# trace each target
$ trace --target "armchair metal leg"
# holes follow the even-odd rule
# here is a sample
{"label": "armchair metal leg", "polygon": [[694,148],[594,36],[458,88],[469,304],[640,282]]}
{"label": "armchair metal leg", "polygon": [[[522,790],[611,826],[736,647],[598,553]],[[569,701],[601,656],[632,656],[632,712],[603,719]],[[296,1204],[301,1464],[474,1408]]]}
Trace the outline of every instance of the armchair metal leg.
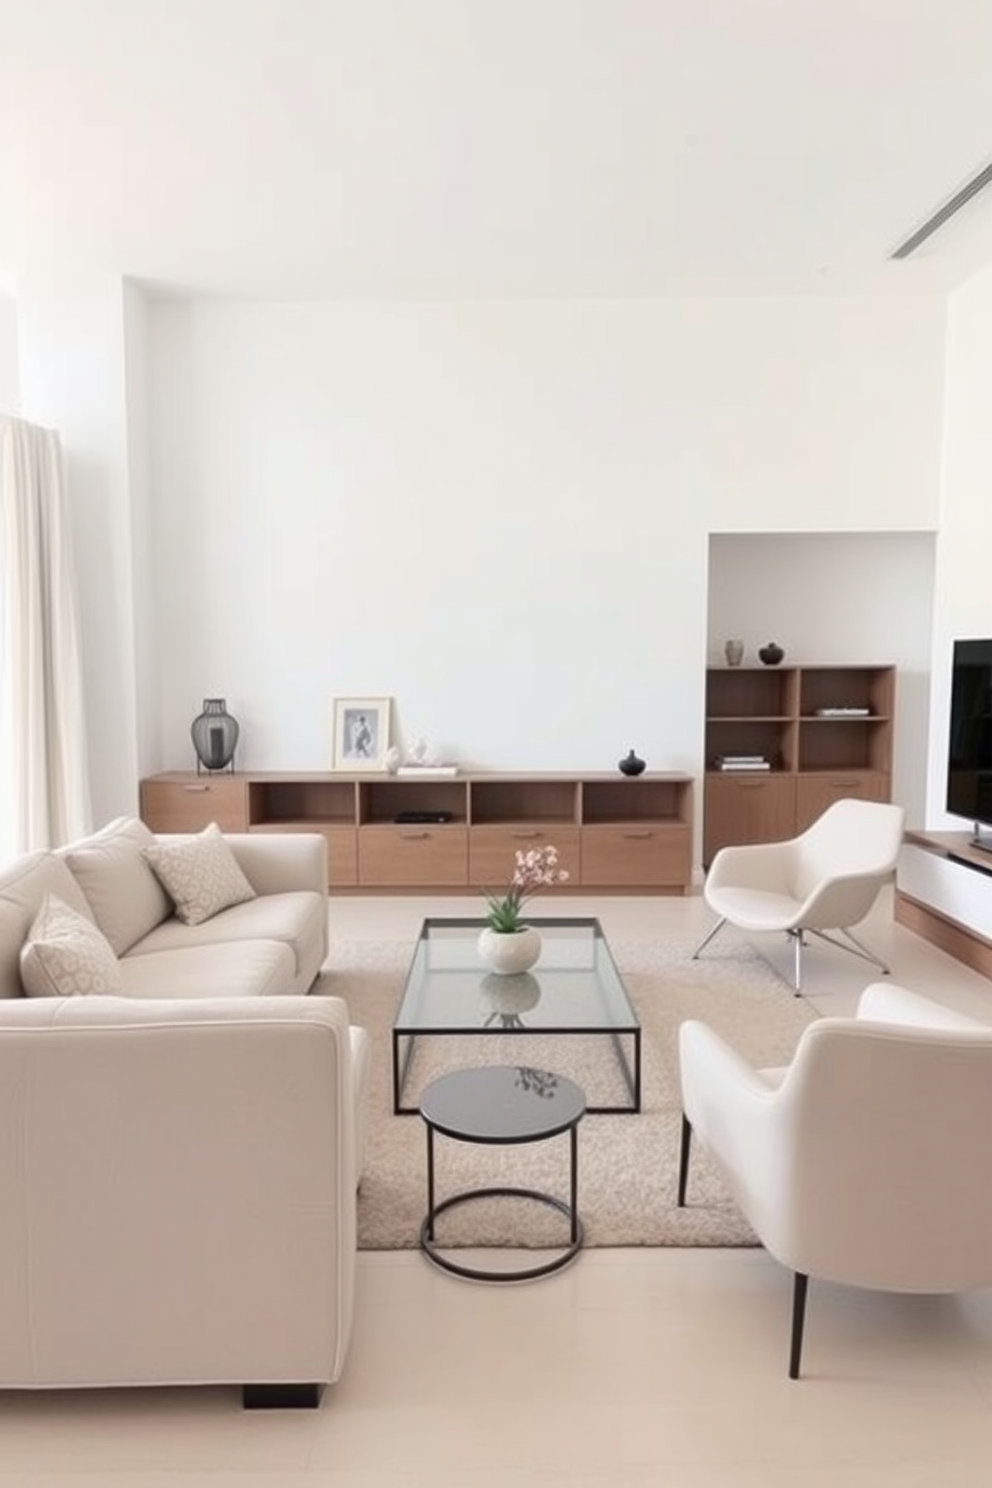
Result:
{"label": "armchair metal leg", "polygon": [[808,933],[814,934],[827,943],[837,948],[857,956],[873,965],[884,975],[891,973],[889,966],[852,934],[849,930],[841,928],[838,933],[846,938],[842,940],[837,939],[831,934],[822,930],[812,930]]}
{"label": "armchair metal leg", "polygon": [[727,923],[726,917],[722,917],[716,924],[705,936],[693,952],[691,959],[698,959],[699,955]]}
{"label": "armchair metal leg", "polygon": [[681,1133],[678,1178],[678,1192],[677,1201],[678,1207],[684,1207],[688,1175],[692,1130],[691,1125],[683,1111],[681,1122]]}
{"label": "armchair metal leg", "polygon": [[799,1379],[808,1283],[808,1275],[796,1271],[794,1278],[789,1369],[789,1379]]}
{"label": "armchair metal leg", "polygon": [[800,928],[789,930],[787,933],[793,942],[794,958],[794,988],[796,997],[801,995],[802,971],[802,953],[805,943],[804,929]]}

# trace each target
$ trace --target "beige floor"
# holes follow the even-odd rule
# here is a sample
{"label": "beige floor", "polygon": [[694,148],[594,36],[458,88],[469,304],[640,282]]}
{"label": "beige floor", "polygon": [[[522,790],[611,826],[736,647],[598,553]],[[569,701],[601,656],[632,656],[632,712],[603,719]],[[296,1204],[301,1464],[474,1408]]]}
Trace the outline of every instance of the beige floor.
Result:
{"label": "beige floor", "polygon": [[[267,1488],[318,1482],[337,1488],[566,1488],[656,1488],[986,1488],[992,1478],[992,1291],[958,1299],[889,1297],[812,1284],[803,1381],[785,1379],[790,1279],[760,1251],[621,1251],[586,1251],[569,1270],[541,1282],[501,1289],[443,1277],[415,1253],[360,1255],[355,1335],[345,1375],[316,1412],[245,1415],[233,1390],[0,1395],[0,1488],[85,1488],[118,1483],[133,1488]],[[992,987],[893,925],[886,902],[864,934],[890,958],[895,978],[992,1020]],[[596,912],[613,936],[695,935],[706,920],[700,899],[569,901],[570,912]],[[382,940],[413,934],[423,913],[466,912],[466,900],[430,904],[408,899],[339,901],[333,919],[342,934]],[[808,993],[823,1012],[846,1011],[872,973],[852,958],[815,946],[809,957]]]}

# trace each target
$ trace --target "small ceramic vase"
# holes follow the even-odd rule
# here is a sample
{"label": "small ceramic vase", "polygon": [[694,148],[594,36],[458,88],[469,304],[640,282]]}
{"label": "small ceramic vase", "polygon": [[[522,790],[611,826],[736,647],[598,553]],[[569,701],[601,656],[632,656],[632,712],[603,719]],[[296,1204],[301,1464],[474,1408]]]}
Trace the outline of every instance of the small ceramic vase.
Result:
{"label": "small ceramic vase", "polygon": [[727,665],[731,667],[736,667],[740,666],[743,660],[744,652],[744,642],[738,639],[730,639],[725,642],[724,651]]}
{"label": "small ceramic vase", "polygon": [[635,754],[634,750],[630,749],[627,755],[618,762],[618,769],[626,776],[633,777],[642,774],[646,767],[646,762]]}
{"label": "small ceramic vase", "polygon": [[784,658],[785,652],[780,646],[773,642],[760,648],[758,653],[759,657],[763,664],[771,666],[780,664]]}

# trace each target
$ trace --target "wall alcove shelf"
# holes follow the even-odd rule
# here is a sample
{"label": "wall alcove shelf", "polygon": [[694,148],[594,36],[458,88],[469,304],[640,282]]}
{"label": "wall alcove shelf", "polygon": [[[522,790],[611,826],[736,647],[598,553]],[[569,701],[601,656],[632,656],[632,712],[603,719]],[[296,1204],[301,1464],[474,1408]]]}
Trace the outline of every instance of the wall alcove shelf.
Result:
{"label": "wall alcove shelf", "polygon": [[[831,666],[712,668],[707,671],[706,694],[703,862],[708,867],[719,848],[730,844],[784,840],[804,830],[835,800],[851,796],[887,802],[891,793],[895,669],[892,665]],[[745,756],[761,762],[748,769]]]}
{"label": "wall alcove shelf", "polygon": [[[213,821],[228,832],[320,831],[328,841],[330,887],[336,890],[471,891],[508,884],[518,849],[553,843],[571,880],[567,891],[602,890],[632,893],[685,894],[691,883],[693,780],[688,774],[651,772],[632,779],[613,773],[464,773],[452,778],[419,780],[382,774],[266,772],[205,776],[189,772],[165,772],[140,781],[140,815],[156,832],[194,832]],[[444,812],[442,822],[396,822],[401,812]]]}

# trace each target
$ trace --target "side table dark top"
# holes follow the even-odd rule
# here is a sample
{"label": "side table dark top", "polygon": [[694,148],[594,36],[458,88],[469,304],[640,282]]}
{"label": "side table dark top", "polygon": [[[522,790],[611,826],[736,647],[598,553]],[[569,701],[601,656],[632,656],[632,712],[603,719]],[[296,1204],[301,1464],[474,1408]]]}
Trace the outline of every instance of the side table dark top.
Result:
{"label": "side table dark top", "polygon": [[484,1066],[459,1070],[437,1078],[424,1090],[419,1109],[423,1118],[433,1129],[452,1138],[477,1143],[508,1144],[534,1142],[574,1128],[585,1112],[586,1098],[582,1089],[566,1076],[522,1066]]}

